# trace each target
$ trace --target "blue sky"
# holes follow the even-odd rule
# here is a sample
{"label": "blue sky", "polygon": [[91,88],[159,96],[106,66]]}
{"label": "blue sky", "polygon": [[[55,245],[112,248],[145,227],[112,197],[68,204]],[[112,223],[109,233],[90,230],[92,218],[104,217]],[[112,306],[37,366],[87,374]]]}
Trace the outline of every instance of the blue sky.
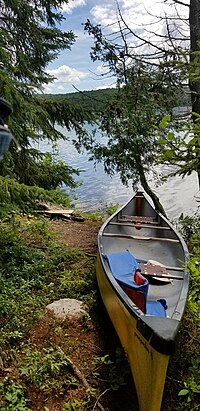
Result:
{"label": "blue sky", "polygon": [[[103,28],[110,25],[110,30],[116,31],[115,23],[117,16],[117,4],[115,0],[69,0],[69,2],[63,4],[62,12],[65,18],[60,28],[66,31],[72,30],[77,37],[76,41],[72,48],[61,53],[57,60],[50,64],[47,71],[57,79],[54,82],[45,87],[44,91],[48,93],[67,93],[76,91],[73,85],[80,90],[92,90],[101,88],[114,87],[114,79],[99,76],[104,70],[100,62],[92,62],[90,58],[90,49],[93,44],[92,38],[85,33],[83,25],[88,18],[94,24],[101,24]],[[154,28],[154,32],[163,34],[167,28],[156,22],[158,17],[166,13],[172,16],[174,13],[174,6],[171,7],[172,1],[168,0],[167,4],[160,0],[118,0],[119,7],[125,20],[129,27],[142,33],[151,40],[155,40],[151,30]],[[188,15],[188,7],[179,7],[179,13]],[[186,5],[190,0],[183,0]],[[132,40],[136,46],[136,40],[132,39]]]}

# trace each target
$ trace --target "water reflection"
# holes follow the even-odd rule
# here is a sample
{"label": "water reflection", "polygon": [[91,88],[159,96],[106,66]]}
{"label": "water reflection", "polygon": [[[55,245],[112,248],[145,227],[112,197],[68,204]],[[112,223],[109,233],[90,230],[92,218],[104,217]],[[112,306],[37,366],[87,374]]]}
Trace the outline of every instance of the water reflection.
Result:
{"label": "water reflection", "polygon": [[[60,159],[64,161],[72,167],[84,170],[79,177],[74,178],[78,181],[82,181],[82,185],[71,192],[67,187],[64,187],[67,193],[78,198],[75,202],[76,206],[83,210],[94,210],[101,206],[102,202],[124,204],[131,197],[133,192],[131,184],[127,188],[122,184],[118,175],[111,177],[105,174],[103,166],[100,162],[94,166],[94,162],[88,160],[88,156],[86,152],[82,154],[78,153],[73,144],[69,141],[60,140],[58,144],[59,155]],[[170,180],[157,188],[153,175],[149,177],[150,184],[160,199],[164,207],[169,218],[174,219],[180,216],[180,214],[189,215],[193,214],[197,208],[197,204],[195,196],[198,195],[198,186],[197,175],[194,171],[190,176],[183,178],[179,177],[171,177]],[[40,151],[51,151],[51,144],[43,140],[39,145]],[[72,138],[74,138],[74,132],[65,132]]]}

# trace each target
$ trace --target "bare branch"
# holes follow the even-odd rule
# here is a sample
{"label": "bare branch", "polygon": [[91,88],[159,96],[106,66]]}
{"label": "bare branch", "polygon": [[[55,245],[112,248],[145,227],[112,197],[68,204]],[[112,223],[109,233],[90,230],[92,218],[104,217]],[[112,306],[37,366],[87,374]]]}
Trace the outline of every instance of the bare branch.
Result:
{"label": "bare branch", "polygon": [[142,42],[145,41],[145,45],[146,44],[161,51],[161,52],[165,53],[167,51],[163,48],[159,47],[150,41],[149,40],[145,40],[135,32],[131,29],[128,26],[123,17],[120,8],[119,10],[118,9],[119,13],[119,14],[122,21],[125,26],[134,37],[142,41]]}
{"label": "bare branch", "polygon": [[[179,0],[172,0],[173,2],[174,3],[185,6],[186,7],[190,7],[190,5],[183,2]],[[167,3],[168,1],[169,0],[164,0],[164,3]]]}

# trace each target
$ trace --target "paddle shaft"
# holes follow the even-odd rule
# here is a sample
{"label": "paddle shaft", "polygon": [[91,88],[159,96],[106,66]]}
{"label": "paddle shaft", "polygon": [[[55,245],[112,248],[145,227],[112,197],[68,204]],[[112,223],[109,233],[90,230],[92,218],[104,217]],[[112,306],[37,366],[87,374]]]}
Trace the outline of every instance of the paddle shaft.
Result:
{"label": "paddle shaft", "polygon": [[142,275],[147,276],[162,278],[165,278],[171,280],[169,279],[183,280],[183,276],[174,275],[162,274],[154,273],[154,274],[152,273],[150,274],[146,272],[141,272]]}

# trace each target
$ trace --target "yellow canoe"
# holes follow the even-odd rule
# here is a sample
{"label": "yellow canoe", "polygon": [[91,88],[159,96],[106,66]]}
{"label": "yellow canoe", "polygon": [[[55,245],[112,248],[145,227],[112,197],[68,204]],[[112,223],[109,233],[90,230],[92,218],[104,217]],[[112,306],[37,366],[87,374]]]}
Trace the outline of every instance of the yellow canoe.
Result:
{"label": "yellow canoe", "polygon": [[138,397],[140,411],[160,411],[167,369],[170,356],[175,350],[175,342],[185,307],[189,284],[189,275],[185,267],[188,259],[188,251],[186,245],[181,237],[168,221],[161,214],[157,213],[145,193],[137,192],[133,198],[123,207],[106,221],[98,233],[97,279],[102,298],[108,313],[128,357]]}

